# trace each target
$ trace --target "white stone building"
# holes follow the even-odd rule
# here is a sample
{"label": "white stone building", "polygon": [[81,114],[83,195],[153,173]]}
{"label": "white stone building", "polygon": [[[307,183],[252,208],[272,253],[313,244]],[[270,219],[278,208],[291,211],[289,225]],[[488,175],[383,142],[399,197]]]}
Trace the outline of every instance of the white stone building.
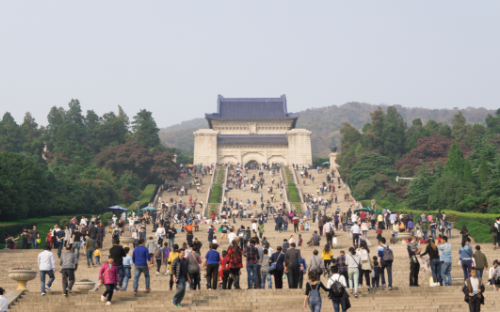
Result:
{"label": "white stone building", "polygon": [[195,132],[194,164],[231,163],[245,165],[253,161],[260,163],[275,163],[308,165],[312,164],[312,157],[310,137],[312,133],[305,129],[294,129],[300,114],[288,113],[285,94],[278,98],[225,98],[219,95],[217,101],[217,113],[205,114],[209,125],[209,129],[201,129]]}

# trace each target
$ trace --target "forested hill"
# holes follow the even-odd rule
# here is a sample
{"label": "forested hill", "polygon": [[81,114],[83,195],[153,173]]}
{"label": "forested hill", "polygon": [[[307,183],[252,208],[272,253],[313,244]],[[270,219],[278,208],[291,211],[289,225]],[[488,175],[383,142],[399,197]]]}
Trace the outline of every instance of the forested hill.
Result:
{"label": "forested hill", "polygon": [[[333,143],[340,147],[340,129],[344,122],[351,124],[354,128],[361,129],[366,123],[371,121],[370,113],[374,111],[380,106],[385,113],[387,110],[387,106],[355,102],[351,102],[340,106],[335,105],[319,108],[313,108],[301,111],[297,126],[299,128],[304,128],[312,131],[312,142],[313,156],[320,157],[326,157],[330,151],[329,148]],[[203,118],[196,118],[167,128],[161,129],[159,135],[162,143],[169,147],[176,147],[187,151],[192,152],[194,144],[194,139],[193,132],[199,129],[208,128],[207,121]],[[451,124],[454,115],[459,110],[451,109],[439,109],[409,108],[398,105],[394,106],[410,127],[413,119],[420,118],[424,124],[431,119],[443,124]],[[469,124],[483,124],[488,114],[495,114],[495,110],[488,110],[484,108],[472,108],[470,107],[461,111]]]}

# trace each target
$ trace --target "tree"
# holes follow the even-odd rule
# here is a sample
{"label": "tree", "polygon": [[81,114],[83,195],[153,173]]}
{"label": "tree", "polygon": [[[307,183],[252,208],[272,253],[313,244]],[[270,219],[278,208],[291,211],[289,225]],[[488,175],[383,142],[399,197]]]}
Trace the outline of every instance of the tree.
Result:
{"label": "tree", "polygon": [[43,149],[44,145],[42,139],[42,130],[38,128],[38,125],[35,120],[29,112],[26,112],[23,122],[20,128],[20,131],[23,143],[21,149],[22,152],[28,155],[36,155],[41,156]]}
{"label": "tree", "polygon": [[132,125],[133,130],[133,134],[136,140],[141,143],[144,147],[149,148],[156,147],[160,146],[160,140],[158,136],[159,130],[152,116],[152,113],[144,109],[142,109],[134,118]]}
{"label": "tree", "polygon": [[20,128],[10,113],[6,112],[3,116],[2,120],[0,122],[0,152],[11,152],[15,153],[19,152],[22,147],[20,132]]}
{"label": "tree", "polygon": [[459,204],[466,196],[474,193],[475,189],[475,185],[467,182],[462,179],[457,179],[455,175],[451,174],[446,174],[436,180],[433,185],[429,188],[428,193],[429,193],[428,206],[430,210],[446,209],[447,210],[458,210]]}
{"label": "tree", "polygon": [[27,201],[26,193],[18,176],[12,172],[8,165],[4,164],[0,157],[0,203],[1,201],[0,210],[0,218],[4,221],[8,221],[25,218],[28,214],[29,208]]}
{"label": "tree", "polygon": [[433,119],[429,119],[424,127],[426,129],[432,134],[436,133],[437,134],[441,125],[434,120]]}
{"label": "tree", "polygon": [[428,199],[429,195],[428,191],[429,189],[435,181],[435,178],[430,169],[425,168],[417,173],[416,178],[411,181],[407,189],[407,203],[409,208],[414,209],[419,209],[428,210]]}
{"label": "tree", "polygon": [[453,141],[450,150],[448,154],[448,159],[445,166],[444,173],[447,174],[451,174],[459,178],[463,178],[464,170],[464,164],[463,151],[458,145],[455,141]]}
{"label": "tree", "polygon": [[438,135],[445,138],[451,138],[452,134],[452,130],[449,126],[445,124],[439,128]]}
{"label": "tree", "polygon": [[466,120],[461,111],[459,111],[456,115],[455,113],[452,123],[452,136],[454,140],[460,142],[464,142],[466,139],[467,133]]}
{"label": "tree", "polygon": [[350,168],[349,173],[347,177],[347,183],[353,190],[359,182],[363,179],[367,179],[373,176],[378,173],[382,174],[386,176],[391,180],[394,180],[398,173],[394,168],[391,160],[389,157],[383,156],[377,153],[365,153],[360,156],[358,161]]}
{"label": "tree", "polygon": [[342,134],[341,143],[341,152],[343,153],[347,153],[351,145],[356,145],[358,141],[359,141],[361,136],[358,130],[353,127],[349,124],[347,123],[343,123],[343,127],[341,128],[340,133]]}
{"label": "tree", "polygon": [[464,179],[466,182],[475,183],[474,178],[469,161],[466,159],[464,159],[464,166],[463,173]]}
{"label": "tree", "polygon": [[382,138],[384,143],[384,147],[382,151],[383,155],[390,157],[394,161],[399,159],[404,152],[405,138],[406,124],[402,117],[394,106],[389,106],[387,109],[387,113],[384,124],[383,129],[383,134]]}
{"label": "tree", "polygon": [[481,160],[479,168],[479,182],[481,186],[482,187],[487,184],[489,177],[489,170],[488,165],[484,156],[484,154],[481,155]]}

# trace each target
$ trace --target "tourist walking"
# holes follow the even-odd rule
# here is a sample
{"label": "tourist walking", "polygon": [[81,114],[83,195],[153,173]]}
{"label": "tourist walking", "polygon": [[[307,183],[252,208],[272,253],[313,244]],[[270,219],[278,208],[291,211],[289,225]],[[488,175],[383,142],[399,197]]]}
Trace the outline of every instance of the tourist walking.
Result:
{"label": "tourist walking", "polygon": [[116,266],[119,277],[115,290],[121,290],[124,274],[123,263],[123,259],[126,255],[123,246],[120,245],[120,241],[119,238],[113,238],[113,247],[110,248],[109,253],[109,254],[113,256],[114,262]]}
{"label": "tourist walking", "polygon": [[133,287],[135,296],[137,293],[138,287],[138,283],[141,273],[143,273],[145,277],[146,285],[146,291],[151,291],[150,286],[150,277],[149,270],[151,267],[150,263],[151,259],[148,249],[144,246],[145,244],[144,239],[140,239],[138,247],[134,249],[132,257],[132,261],[135,266],[135,273]]}
{"label": "tourist walking", "polygon": [[132,257],[128,254],[130,250],[130,248],[125,246],[124,251],[126,255],[122,260],[124,275],[122,285],[122,291],[126,291],[128,284],[128,282],[131,277],[131,267],[133,264]]}
{"label": "tourist walking", "polygon": [[230,275],[231,281],[228,283],[234,283],[235,289],[240,289],[239,278],[240,270],[243,266],[242,261],[242,250],[239,246],[239,239],[237,236],[231,243],[231,247],[229,247],[228,252],[228,266],[230,271]]}
{"label": "tourist walking", "polygon": [[173,260],[172,266],[172,270],[174,278],[174,281],[177,285],[177,289],[174,295],[172,300],[172,304],[177,307],[181,307],[181,303],[184,297],[186,289],[186,281],[191,284],[191,280],[188,273],[188,264],[185,258],[185,253],[184,249],[179,249],[178,257]]}
{"label": "tourist walking", "polygon": [[[78,259],[72,251],[71,245],[66,246],[66,253],[63,254],[59,260],[59,263],[61,267],[62,279],[62,283],[63,295],[67,297],[68,291],[71,291],[75,281],[75,274],[74,274],[77,269],[78,265]],[[67,282],[69,278],[69,283]]]}
{"label": "tourist walking", "polygon": [[[50,246],[46,245],[43,252],[38,255],[38,264],[40,273],[41,289],[41,295],[45,297],[46,290],[51,291],[51,287],[53,282],[55,278],[54,274],[56,269],[55,259],[54,254],[50,250]],[[50,276],[49,277],[49,281],[45,284],[46,275]]]}
{"label": "tourist walking", "polygon": [[3,296],[5,292],[5,289],[1,287],[0,288],[0,312],[8,312],[8,300]]}
{"label": "tourist walking", "polygon": [[461,246],[459,249],[459,257],[462,267],[464,275],[464,280],[466,280],[470,277],[470,273],[472,266],[473,251],[471,246],[470,245],[471,239],[468,237],[464,237],[462,241]]}
{"label": "tourist walking", "polygon": [[271,258],[273,269],[270,266],[270,270],[274,276],[275,288],[278,289],[282,289],[285,264],[285,256],[283,252],[282,253],[282,248],[283,247],[279,246],[276,248],[277,252],[273,254],[272,254]]}
{"label": "tourist walking", "polygon": [[331,249],[329,244],[325,245],[325,246],[321,257],[324,262],[324,266],[327,271],[329,267],[329,266],[331,263],[334,256],[333,257],[333,252]]}
{"label": "tourist walking", "polygon": [[475,266],[477,273],[477,277],[481,279],[482,279],[484,270],[488,271],[488,262],[486,257],[480,250],[480,244],[475,247],[476,252],[472,255],[475,260]]}
{"label": "tourist walking", "polygon": [[[313,250],[313,255],[310,259],[309,264],[309,272],[315,272],[317,280],[320,280],[323,273],[326,272],[327,267],[325,266],[321,256],[317,255],[319,254],[318,250]],[[330,245],[325,245],[328,246]]]}
{"label": "tourist walking", "polygon": [[106,305],[111,305],[111,301],[115,287],[118,284],[119,278],[117,267],[114,261],[114,256],[110,254],[108,257],[107,263],[104,263],[101,267],[99,274],[99,285],[105,285],[106,289],[101,297],[101,301],[106,301]]}
{"label": "tourist walking", "polygon": [[354,248],[355,247],[351,247],[350,246],[348,255],[346,257],[347,264],[348,268],[349,284],[349,288],[351,289],[351,293],[354,293],[354,297],[357,298],[358,296],[359,274],[359,266],[361,263],[361,258]]}
{"label": "tourist walking", "polygon": [[394,258],[392,248],[388,245],[386,245],[386,239],[383,237],[381,237],[377,251],[377,254],[380,260],[381,274],[381,279],[382,287],[386,287],[385,270],[387,270],[387,275],[388,289],[392,291],[392,266]]}
{"label": "tourist walking", "polygon": [[210,249],[205,256],[204,265],[203,263],[204,271],[207,281],[207,286],[206,284],[208,290],[212,290],[212,289],[216,290],[218,285],[218,273],[220,261],[220,255],[218,251],[217,253],[218,244],[214,243],[210,244]]}
{"label": "tourist walking", "polygon": [[370,281],[370,274],[373,268],[373,264],[372,259],[370,256],[370,251],[367,245],[366,240],[362,240],[360,244],[360,246],[356,251],[357,255],[358,253],[360,257],[360,263],[361,265],[359,269],[359,286],[363,286],[363,275],[365,278],[367,289],[369,292],[371,286]]}
{"label": "tourist walking", "polygon": [[332,303],[334,308],[334,312],[340,312],[340,304],[342,307],[342,312],[346,312],[349,307],[350,309],[350,303],[348,298],[349,296],[346,291],[347,287],[347,282],[344,275],[339,274],[339,268],[336,266],[331,266],[330,271],[331,275],[328,280],[327,287],[330,291]]}
{"label": "tourist walking", "polygon": [[443,235],[442,240],[442,244],[436,248],[441,251],[440,255],[441,267],[441,273],[442,279],[444,286],[451,286],[452,284],[451,276],[452,258],[452,247],[451,243],[448,242],[448,237]]}
{"label": "tourist walking", "polygon": [[468,303],[470,312],[480,312],[480,305],[483,304],[484,306],[484,294],[485,288],[481,278],[478,277],[476,268],[470,268],[470,276],[465,280],[465,284],[463,290],[465,297],[465,301]]}
{"label": "tourist walking", "polygon": [[443,284],[442,279],[441,268],[441,264],[439,252],[433,240],[429,239],[428,241],[427,239],[427,245],[424,253],[421,254],[421,257],[427,255],[428,253],[430,260],[430,266],[432,274],[433,282],[430,286],[432,287],[439,286]]}
{"label": "tourist walking", "polygon": [[320,288],[327,292],[330,290],[325,287],[319,279],[318,275],[314,271],[310,271],[308,275],[309,279],[308,283],[306,285],[306,290],[304,300],[304,309],[306,309],[306,304],[307,302],[312,312],[321,312],[322,302],[321,297],[319,291]]}
{"label": "tourist walking", "polygon": [[192,252],[189,253],[187,258],[188,262],[188,271],[191,282],[190,281],[191,290],[197,290],[195,289],[201,290],[200,281],[200,266],[202,262],[198,247],[198,246],[194,245],[192,248]]}
{"label": "tourist walking", "polygon": [[286,264],[285,271],[288,277],[289,288],[296,289],[298,285],[299,279],[299,274],[301,274],[304,269],[301,263],[301,259],[302,259],[301,255],[300,250],[296,249],[296,244],[292,243],[289,248],[286,252],[285,256],[285,260]]}
{"label": "tourist walking", "polygon": [[255,239],[250,239],[250,245],[244,248],[244,255],[246,258],[247,279],[248,285],[248,289],[257,289],[257,265],[260,259],[258,251],[255,245]]}

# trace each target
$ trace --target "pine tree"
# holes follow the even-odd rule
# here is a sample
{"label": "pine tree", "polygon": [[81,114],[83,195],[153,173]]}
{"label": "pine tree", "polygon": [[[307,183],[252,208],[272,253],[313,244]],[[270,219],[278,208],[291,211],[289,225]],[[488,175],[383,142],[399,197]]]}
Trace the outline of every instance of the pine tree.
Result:
{"label": "pine tree", "polygon": [[38,125],[35,120],[29,112],[26,112],[23,122],[20,129],[23,143],[21,150],[28,155],[41,155],[44,145],[41,139],[42,131],[38,127]]}
{"label": "pine tree", "polygon": [[132,125],[133,130],[133,134],[136,140],[142,144],[145,148],[160,147],[160,140],[158,135],[159,131],[157,127],[156,123],[152,116],[152,113],[144,109],[142,109],[134,118]]}
{"label": "pine tree", "polygon": [[451,138],[452,132],[452,128],[451,130],[450,126],[445,124],[439,128],[438,135],[445,138]]}
{"label": "pine tree", "polygon": [[0,152],[9,152],[18,153],[22,147],[22,144],[19,125],[17,124],[12,116],[8,111],[3,116],[2,120],[0,122]]}
{"label": "pine tree", "polygon": [[447,174],[452,174],[456,176],[457,177],[462,178],[464,175],[464,166],[463,151],[455,141],[453,141],[450,150],[448,154],[448,159],[445,166],[444,173]]}
{"label": "pine tree", "polygon": [[472,183],[475,183],[473,174],[472,173],[471,167],[469,161],[466,159],[464,159],[464,166],[463,173],[465,181]]}
{"label": "pine tree", "polygon": [[452,138],[458,142],[465,142],[467,134],[466,118],[463,115],[461,111],[458,112],[458,113],[454,115],[454,118],[452,122]]}
{"label": "pine tree", "polygon": [[384,123],[382,140],[383,138],[383,147],[382,154],[389,157],[393,160],[398,160],[404,152],[406,124],[401,116],[395,107],[389,106],[387,109],[387,114]]}
{"label": "pine tree", "polygon": [[488,165],[484,156],[484,154],[481,154],[481,160],[479,168],[479,182],[482,188],[488,182],[489,178],[489,169]]}

